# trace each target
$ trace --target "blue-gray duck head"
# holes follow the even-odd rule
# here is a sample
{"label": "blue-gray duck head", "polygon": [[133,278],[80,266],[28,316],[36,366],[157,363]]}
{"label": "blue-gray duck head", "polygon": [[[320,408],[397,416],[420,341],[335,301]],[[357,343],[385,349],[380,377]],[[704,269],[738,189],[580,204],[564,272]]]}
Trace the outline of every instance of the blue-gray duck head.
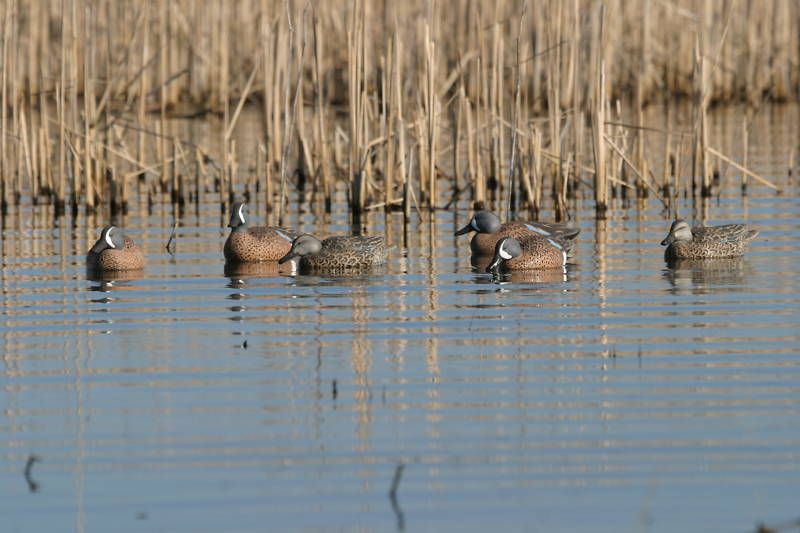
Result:
{"label": "blue-gray duck head", "polygon": [[125,245],[124,235],[120,229],[112,225],[108,225],[102,229],[100,237],[91,248],[91,252],[98,254],[107,249],[122,249]]}
{"label": "blue-gray duck head", "polygon": [[321,241],[315,237],[309,234],[304,234],[295,238],[292,244],[290,251],[279,260],[278,263],[282,264],[296,257],[301,257],[318,253],[322,247]]}
{"label": "blue-gray duck head", "polygon": [[245,202],[237,202],[233,204],[232,208],[230,221],[228,227],[234,229],[248,225],[246,219],[247,213],[247,208]]}
{"label": "blue-gray duck head", "polygon": [[672,223],[668,236],[661,242],[661,246],[667,246],[677,241],[690,241],[694,238],[690,227],[686,220],[678,219]]}
{"label": "blue-gray duck head", "polygon": [[498,217],[493,213],[486,211],[478,211],[473,216],[468,224],[456,232],[455,235],[462,235],[473,231],[490,234],[500,231],[501,223]]}
{"label": "blue-gray duck head", "polygon": [[506,237],[499,240],[496,245],[493,260],[486,268],[486,272],[497,272],[502,264],[507,260],[520,256],[522,252],[520,244],[515,238],[510,237]]}

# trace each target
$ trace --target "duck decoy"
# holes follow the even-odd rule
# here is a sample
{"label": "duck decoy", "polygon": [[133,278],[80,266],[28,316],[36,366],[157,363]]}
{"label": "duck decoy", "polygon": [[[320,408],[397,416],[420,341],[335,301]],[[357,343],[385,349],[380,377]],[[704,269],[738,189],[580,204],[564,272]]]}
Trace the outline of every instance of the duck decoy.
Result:
{"label": "duck decoy", "polygon": [[506,270],[523,270],[557,268],[566,265],[570,250],[572,241],[561,241],[553,238],[536,235],[532,235],[519,239],[512,237],[503,237],[497,242],[492,262],[486,267],[486,272],[498,272],[502,267]]}
{"label": "duck decoy", "polygon": [[247,208],[245,202],[238,202],[233,205],[229,225],[231,232],[224,245],[224,255],[227,262],[247,262],[276,261],[285,255],[291,248],[292,242],[296,235],[290,230],[278,227],[268,226],[250,227],[247,221]]}
{"label": "duck decoy", "polygon": [[476,232],[470,243],[472,254],[489,255],[494,253],[498,241],[504,237],[512,237],[518,239],[523,239],[529,236],[537,236],[556,239],[560,241],[568,241],[573,239],[580,233],[580,229],[557,223],[525,222],[513,222],[501,223],[496,215],[488,211],[477,211],[467,225],[457,231],[455,235],[462,235],[473,231]]}
{"label": "duck decoy", "polygon": [[94,271],[126,271],[143,269],[146,261],[139,247],[116,226],[108,225],[102,229],[100,237],[87,253],[86,262],[87,269]]}
{"label": "duck decoy", "polygon": [[388,253],[383,237],[375,236],[337,236],[327,238],[321,241],[312,235],[304,234],[297,237],[291,244],[291,249],[278,261],[281,265],[293,258],[299,257],[299,267],[304,270],[336,270],[361,269],[378,265],[385,263]]}
{"label": "duck decoy", "polygon": [[745,224],[733,224],[707,227],[701,226],[690,227],[686,220],[678,219],[672,223],[668,236],[661,242],[661,246],[667,246],[665,253],[665,260],[737,257],[743,255],[749,242],[758,235],[758,231],[749,229]]}

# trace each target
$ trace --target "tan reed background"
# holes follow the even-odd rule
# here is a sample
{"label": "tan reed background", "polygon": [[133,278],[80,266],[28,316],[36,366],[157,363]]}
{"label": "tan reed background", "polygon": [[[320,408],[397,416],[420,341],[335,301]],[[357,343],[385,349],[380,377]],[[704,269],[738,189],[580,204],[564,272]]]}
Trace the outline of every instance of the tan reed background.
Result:
{"label": "tan reed background", "polygon": [[[54,213],[110,207],[112,214],[127,208],[128,201],[187,203],[210,189],[224,208],[234,195],[262,194],[278,220],[283,218],[290,188],[309,185],[327,208],[337,187],[346,187],[350,207],[355,216],[370,209],[418,210],[449,207],[458,195],[467,195],[475,207],[528,210],[534,218],[548,200],[562,219],[568,197],[583,186],[596,201],[598,217],[603,217],[613,190],[657,198],[668,206],[681,187],[698,195],[712,195],[714,167],[724,162],[762,186],[776,187],[713,147],[705,116],[709,105],[738,102],[749,104],[742,120],[745,142],[749,118],[764,101],[797,100],[800,89],[800,3],[787,1],[707,0],[382,1],[154,0],[6,0],[0,7],[0,111],[0,203],[3,210],[24,201],[54,205]],[[643,118],[646,105],[680,97],[692,103],[692,127],[687,130],[649,129]],[[220,135],[201,147],[175,135],[169,119],[176,116],[202,116],[212,113],[221,120]],[[259,106],[263,124],[258,150],[246,152],[232,136],[245,104]],[[633,111],[623,119],[621,101]],[[657,154],[645,147],[660,144]]]}

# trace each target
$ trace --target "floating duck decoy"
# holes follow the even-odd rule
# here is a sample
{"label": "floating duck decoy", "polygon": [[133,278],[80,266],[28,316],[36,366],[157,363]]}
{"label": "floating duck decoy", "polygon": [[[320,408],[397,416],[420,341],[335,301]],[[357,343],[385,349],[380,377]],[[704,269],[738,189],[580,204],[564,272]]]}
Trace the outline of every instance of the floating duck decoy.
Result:
{"label": "floating duck decoy", "polygon": [[233,205],[229,226],[232,230],[224,245],[224,255],[227,262],[247,262],[276,261],[285,255],[290,250],[293,240],[296,236],[293,231],[282,228],[269,226],[252,227],[248,225],[246,203],[238,202]]}
{"label": "floating duck decoy", "polygon": [[293,258],[299,258],[299,267],[304,270],[318,270],[323,271],[355,269],[367,268],[385,263],[388,253],[383,237],[375,236],[338,236],[326,238],[322,241],[309,234],[304,234],[297,237],[291,244],[291,248],[278,262],[282,264]]}
{"label": "floating duck decoy", "polygon": [[498,272],[502,267],[506,270],[521,270],[559,268],[566,265],[572,242],[568,240],[563,241],[548,237],[543,237],[536,234],[519,239],[512,237],[503,237],[497,242],[492,262],[486,267],[486,272]]}
{"label": "floating duck decoy", "polygon": [[487,211],[478,211],[473,216],[468,224],[457,231],[455,235],[462,235],[473,231],[476,232],[470,243],[472,254],[489,255],[494,253],[498,241],[504,237],[512,237],[518,239],[523,239],[529,236],[537,236],[555,239],[561,241],[568,241],[573,239],[580,233],[580,229],[568,226],[564,224],[533,222],[513,222],[501,223],[496,215]]}
{"label": "floating duck decoy", "polygon": [[756,230],[750,230],[745,224],[734,224],[706,227],[700,226],[690,227],[685,220],[680,219],[673,221],[668,235],[660,244],[667,247],[665,253],[665,260],[737,257],[743,255],[749,242],[759,234]]}
{"label": "floating duck decoy", "polygon": [[108,225],[102,229],[100,237],[94,244],[87,254],[86,261],[87,269],[94,271],[126,271],[142,269],[146,263],[140,248],[116,226]]}

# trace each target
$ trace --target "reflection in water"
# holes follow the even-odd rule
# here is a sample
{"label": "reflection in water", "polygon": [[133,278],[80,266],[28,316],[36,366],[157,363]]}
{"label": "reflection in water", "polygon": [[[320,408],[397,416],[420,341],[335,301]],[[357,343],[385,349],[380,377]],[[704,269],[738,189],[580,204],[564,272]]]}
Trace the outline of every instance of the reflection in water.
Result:
{"label": "reflection in water", "polygon": [[744,286],[748,278],[753,276],[755,272],[746,257],[736,257],[732,258],[704,259],[677,259],[669,261],[663,275],[675,290],[692,289],[698,293],[707,292],[712,286],[740,286],[740,290],[747,290]]}
{"label": "reflection in water", "polygon": [[274,277],[291,274],[295,269],[295,263],[291,262],[280,265],[275,261],[269,261],[265,262],[253,262],[247,263],[229,262],[224,264],[224,276],[234,278],[269,277]]}
{"label": "reflection in water", "polygon": [[111,284],[111,282],[120,281],[130,281],[140,279],[144,277],[144,269],[135,270],[113,271],[107,271],[92,269],[86,269],[86,279],[92,281],[97,281]]}

